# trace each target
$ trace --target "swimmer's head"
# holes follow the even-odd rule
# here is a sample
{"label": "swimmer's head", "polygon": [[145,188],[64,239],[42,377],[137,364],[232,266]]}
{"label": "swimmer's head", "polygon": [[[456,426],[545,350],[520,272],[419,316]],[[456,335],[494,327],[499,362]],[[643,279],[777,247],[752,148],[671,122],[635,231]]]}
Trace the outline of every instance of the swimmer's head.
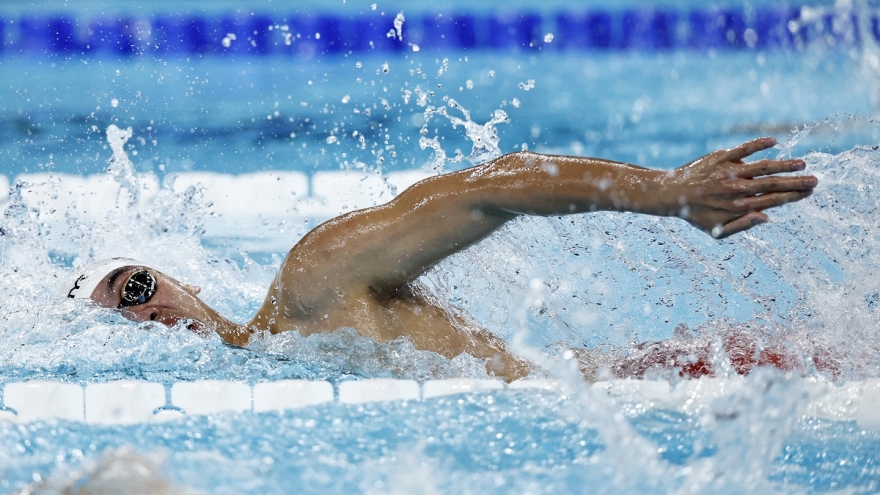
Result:
{"label": "swimmer's head", "polygon": [[169,326],[185,321],[187,328],[198,333],[211,332],[210,323],[216,320],[217,314],[196,296],[200,291],[199,287],[183,284],[148,265],[129,258],[113,258],[89,264],[77,270],[62,282],[58,294],[61,298],[92,301],[102,307],[115,309],[132,321],[157,321]]}

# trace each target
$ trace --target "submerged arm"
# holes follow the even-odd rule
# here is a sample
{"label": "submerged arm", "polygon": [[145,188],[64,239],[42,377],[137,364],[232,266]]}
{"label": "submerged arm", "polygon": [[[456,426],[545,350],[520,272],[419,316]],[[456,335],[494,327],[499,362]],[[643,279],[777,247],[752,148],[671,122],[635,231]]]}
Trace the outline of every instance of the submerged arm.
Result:
{"label": "submerged arm", "polygon": [[294,300],[302,312],[329,295],[358,286],[365,287],[379,297],[390,295],[440,260],[475,243],[518,215],[558,215],[604,210],[627,211],[666,216],[678,216],[720,239],[768,220],[762,210],[807,197],[817,183],[814,177],[780,177],[773,174],[804,169],[801,160],[742,162],[745,157],[774,145],[776,141],[765,137],[729,150],[720,150],[673,171],[654,170],[600,159],[542,155],[524,152],[506,155],[483,165],[420,181],[387,204],[339,216],[309,232],[289,254],[277,284],[298,294],[281,294]]}

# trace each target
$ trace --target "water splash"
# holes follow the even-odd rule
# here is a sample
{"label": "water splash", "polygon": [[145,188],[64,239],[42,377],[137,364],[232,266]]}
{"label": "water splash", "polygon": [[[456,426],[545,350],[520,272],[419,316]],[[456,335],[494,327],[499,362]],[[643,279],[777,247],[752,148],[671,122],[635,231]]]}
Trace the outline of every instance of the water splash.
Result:
{"label": "water splash", "polygon": [[[858,147],[836,155],[808,153],[808,172],[819,174],[823,185],[810,200],[773,211],[773,222],[729,241],[717,242],[675,220],[602,213],[558,220],[522,219],[475,248],[443,263],[425,279],[451,305],[462,307],[478,321],[512,342],[519,327],[528,328],[522,342],[538,349],[550,370],[568,347],[589,350],[590,376],[648,376],[662,368],[664,349],[641,347],[643,342],[665,340],[680,355],[709,359],[712,342],[740,332],[750,343],[736,352],[771,355],[799,373],[820,373],[836,379],[857,379],[878,375],[878,290],[866,274],[878,269],[876,205],[872,195],[879,185],[876,148]],[[62,275],[53,246],[63,230],[74,243],[67,263],[78,264],[123,253],[138,257],[187,282],[202,286],[205,299],[223,313],[244,322],[251,316],[277,266],[220,259],[202,244],[202,216],[209,210],[196,186],[175,194],[172,174],[158,191],[143,194],[150,176],[136,174],[123,146],[128,134],[116,129],[113,166],[131,189],[142,191],[136,203],[123,195],[106,215],[88,218],[76,203],[63,213],[65,225],[48,224],[46,206],[31,207],[22,197],[31,185],[17,184],[5,209],[0,246],[3,274],[14,283],[0,288],[10,305],[3,331],[12,344],[6,348],[9,376],[102,376],[110,380],[142,365],[153,378],[164,380],[220,373],[227,362],[247,362],[256,375],[334,377],[348,372],[371,377],[387,366],[392,377],[480,376],[475,363],[450,363],[408,348],[390,352],[349,341],[367,365],[358,368],[353,359],[338,361],[323,346],[351,338],[339,333],[325,341],[255,343],[256,354],[229,353],[219,342],[145,328],[90,310],[51,305],[33,309],[32,301],[49,299],[53,279]],[[171,338],[186,366],[172,373],[150,355],[155,347],[168,347]],[[480,127],[454,99],[447,104],[463,114],[449,120],[475,134],[488,132],[502,117]],[[796,133],[780,150],[780,155],[793,155],[796,143],[816,126]],[[539,279],[540,301],[521,306],[534,279]],[[108,341],[121,350],[89,363]],[[497,135],[492,135],[483,153],[498,153]],[[279,356],[294,364],[273,375]],[[65,344],[55,349],[43,349],[44,343],[62,338]],[[824,125],[871,121],[846,117]],[[524,311],[523,325],[510,317]],[[710,363],[714,373],[724,370],[720,364]],[[673,332],[680,324],[694,331]],[[523,299],[508,296],[523,290]],[[732,359],[732,367],[748,361]],[[327,360],[312,358],[327,353]],[[676,367],[689,363],[679,358]]]}
{"label": "water splash", "polygon": [[[257,338],[247,350],[227,347],[217,335],[204,339],[180,327],[169,328],[151,323],[137,324],[123,319],[120,315],[76,302],[55,300],[55,281],[68,271],[56,263],[59,258],[75,266],[122,254],[139,259],[184,282],[201,286],[203,298],[219,311],[237,321],[247,321],[255,311],[281,260],[269,265],[256,264],[245,255],[240,263],[218,257],[203,245],[203,216],[211,212],[197,185],[175,193],[176,175],[170,174],[159,189],[152,174],[138,174],[124,147],[133,132],[111,126],[107,132],[112,151],[108,175],[97,179],[105,191],[120,191],[105,202],[106,210],[94,215],[88,203],[71,202],[64,212],[53,212],[53,202],[28,202],[23,195],[32,188],[46,187],[58,189],[57,181],[46,184],[16,183],[3,213],[0,240],[0,271],[7,282],[0,287],[5,309],[0,330],[4,343],[0,348],[3,382],[33,379],[57,379],[85,383],[135,377],[165,383],[211,377],[251,382],[263,379],[303,378],[336,380],[347,376],[381,376],[423,380],[457,376],[486,377],[484,364],[466,355],[449,361],[435,353],[420,351],[404,340],[383,344],[358,336],[352,329],[304,338],[295,333]],[[65,240],[59,255],[59,237]],[[63,222],[46,221],[57,217]]]}
{"label": "water splash", "polygon": [[850,149],[855,146],[880,142],[880,125],[874,118],[846,113],[838,113],[815,122],[794,128],[788,138],[778,143],[776,159],[788,159],[802,156],[842,146]]}
{"label": "water splash", "polygon": [[[518,220],[477,247],[445,261],[428,276],[434,291],[510,341],[518,331],[509,315],[518,314],[535,278],[542,288],[540,302],[527,304],[525,343],[538,349],[549,349],[558,359],[568,347],[593,349],[594,373],[605,367],[614,375],[643,374],[653,359],[659,368],[664,366],[663,349],[640,348],[643,342],[666,341],[675,354],[708,361],[713,339],[743,338],[730,347],[757,359],[772,359],[799,373],[824,375],[834,379],[862,379],[880,374],[880,307],[876,282],[870,274],[880,271],[880,218],[877,214],[876,193],[880,185],[880,149],[860,146],[839,154],[813,152],[804,156],[808,173],[818,175],[821,185],[809,200],[769,211],[772,222],[726,241],[715,241],[675,219],[648,218],[630,214],[600,213],[554,220],[530,218]],[[741,368],[748,360],[744,356],[733,362]],[[676,334],[675,327],[694,329]],[[790,145],[783,145],[781,154],[789,153]],[[500,292],[489,287],[507,287]]]}
{"label": "water splash", "polygon": [[405,17],[402,11],[395,16],[393,23],[393,29],[388,32],[387,35],[388,38],[394,38],[396,37],[399,41],[403,41],[403,25],[405,21]]}
{"label": "water splash", "polygon": [[[496,125],[510,122],[508,115],[502,109],[496,109],[486,123],[480,124],[472,120],[470,112],[453,99],[445,97],[446,105],[438,108],[429,105],[423,114],[425,122],[420,132],[421,136],[419,143],[421,149],[431,148],[435,152],[432,162],[432,169],[438,172],[442,172],[447,162],[456,163],[467,161],[474,165],[484,163],[498,157],[503,154],[499,146],[499,139]],[[454,158],[449,159],[437,138],[428,138],[430,120],[436,115],[442,116],[452,124],[453,129],[462,128],[466,136],[473,144],[470,154],[465,156],[457,149]],[[450,110],[459,112],[461,117],[451,114]]]}
{"label": "water splash", "polygon": [[108,172],[120,186],[127,190],[129,197],[128,204],[123,206],[131,206],[138,201],[139,191],[139,182],[135,176],[135,172],[134,167],[124,149],[125,144],[133,136],[133,131],[131,127],[125,129],[121,129],[112,123],[106,130],[107,140],[112,152],[109,162]]}
{"label": "water splash", "polygon": [[[272,489],[272,472],[287,480],[300,480],[315,493],[378,486],[391,488],[408,486],[407,469],[394,461],[396,454],[411,453],[430,486],[440,492],[571,491],[587,485],[627,492],[780,492],[778,478],[796,470],[789,459],[808,454],[789,440],[794,436],[826,445],[841,435],[816,433],[802,421],[807,382],[774,370],[758,370],[745,378],[734,378],[735,359],[714,343],[727,332],[757,335],[765,348],[777,338],[789,342],[795,358],[820,343],[843,356],[842,379],[878,376],[875,285],[869,275],[878,268],[874,191],[880,184],[878,151],[866,146],[838,154],[808,153],[808,172],[820,174],[823,185],[808,202],[776,210],[773,222],[749,234],[719,243],[675,220],[608,214],[559,219],[527,219],[442,265],[429,276],[439,290],[507,337],[524,327],[523,342],[537,352],[530,356],[558,376],[572,377],[561,398],[538,395],[482,395],[414,404],[405,409],[389,405],[360,406],[357,410],[336,405],[283,415],[258,415],[195,419],[161,429],[107,430],[97,445],[127,439],[148,452],[168,448],[175,452],[175,466],[165,467],[169,477],[208,491]],[[294,333],[259,337],[246,349],[233,349],[177,329],[135,325],[105,311],[63,304],[34,305],[34,300],[48,300],[45,272],[26,257],[41,252],[53,270],[37,216],[14,192],[4,218],[3,267],[12,282],[27,288],[2,294],[10,309],[3,320],[2,375],[7,380],[50,378],[86,383],[125,377],[161,381],[209,377],[247,381],[299,377],[335,380],[352,376],[394,376],[420,380],[456,376],[486,377],[480,363],[465,356],[451,361],[415,350],[404,340],[382,346],[349,330],[304,338]],[[612,397],[581,382],[576,365],[551,344],[571,339],[573,344],[618,342],[604,349],[605,367],[613,374],[615,365],[643,364],[636,341],[663,338],[662,326],[683,322],[695,329],[672,332],[670,345],[686,351],[714,345],[709,361],[720,375],[732,377],[731,389],[719,397],[696,390],[687,410],[668,410],[627,397]],[[231,264],[204,251],[188,217],[204,213],[195,188],[180,196],[165,190],[132,206],[129,219],[148,217],[156,206],[182,212],[126,234],[167,257],[167,265],[197,283],[205,282],[207,295],[232,314],[250,314],[275,268]],[[30,437],[67,446],[92,435],[71,425],[37,424],[22,432],[2,430],[0,440],[16,445]],[[56,462],[53,450],[24,467],[43,474]],[[666,378],[673,384],[685,383],[673,372],[647,368],[641,371],[646,378]],[[282,441],[285,454],[240,458]],[[227,467],[215,482],[200,475],[198,466]],[[387,434],[387,420],[411,433],[404,440]],[[96,224],[106,232],[124,227],[107,216]],[[196,433],[217,441],[187,444]],[[412,448],[411,441],[430,439],[427,448]],[[328,460],[315,466],[314,447]],[[6,260],[23,260],[18,273]],[[296,433],[278,439],[279,429]],[[835,476],[820,467],[820,478]]]}
{"label": "water splash", "polygon": [[[190,480],[208,492],[282,492],[294,482],[304,493],[353,492],[379,487],[408,489],[414,472],[433,490],[451,493],[572,493],[591,485],[600,491],[679,492],[800,492],[844,482],[840,490],[875,491],[877,468],[859,456],[877,450],[880,438],[849,423],[803,419],[802,408],[807,383],[827,377],[844,380],[878,376],[876,250],[877,148],[857,145],[834,155],[812,146],[810,139],[841,138],[865,122],[837,118],[797,135],[781,154],[806,157],[810,172],[820,173],[823,184],[811,200],[774,211],[772,223],[720,244],[674,220],[600,213],[576,218],[521,220],[473,249],[442,264],[427,277],[446,298],[533,356],[555,375],[573,378],[564,395],[535,393],[481,394],[407,404],[333,405],[281,414],[217,415],[168,425],[94,429],[89,425],[42,421],[28,426],[0,425],[0,464],[15,484],[60,465],[98,456],[103,448],[129,442],[148,452],[167,448],[173,453],[172,478]],[[301,377],[333,380],[350,377],[394,376],[418,379],[486,375],[474,359],[445,360],[400,341],[381,346],[347,330],[314,338],[288,334],[256,339],[248,349],[237,349],[175,329],[136,325],[108,312],[57,302],[51,297],[52,280],[70,265],[124,252],[161,265],[168,273],[203,286],[205,298],[225,313],[242,320],[252,314],[281,259],[258,263],[241,252],[234,262],[204,246],[202,219],[211,213],[197,186],[175,194],[171,175],[160,189],[121,197],[103,214],[93,218],[79,203],[61,212],[61,227],[51,224],[52,212],[24,198],[37,184],[17,183],[0,225],[0,298],[4,309],[0,324],[0,375],[5,380],[44,378],[86,383],[126,377],[162,381],[218,377],[240,381]],[[645,341],[663,340],[679,354],[704,354],[717,375],[733,378],[737,361],[723,346],[727,335],[754,337],[753,352],[781,345],[799,367],[792,376],[763,368],[740,380],[720,398],[699,392],[701,381],[685,380],[655,361],[657,346],[642,346]],[[591,351],[596,376],[632,375],[695,387],[688,408],[672,410],[637,398],[612,398],[581,383],[572,347]],[[122,130],[116,136],[121,184],[149,184],[148,175],[134,174]],[[466,135],[483,133],[468,113],[448,105],[443,123],[454,113]],[[810,359],[823,349],[838,362],[836,376],[816,369]],[[53,239],[71,241],[64,252],[56,250]],[[97,445],[97,452],[77,452],[81,445]],[[414,97],[427,108],[428,91]],[[444,150],[437,139],[436,157]],[[438,170],[448,161],[444,151]]]}

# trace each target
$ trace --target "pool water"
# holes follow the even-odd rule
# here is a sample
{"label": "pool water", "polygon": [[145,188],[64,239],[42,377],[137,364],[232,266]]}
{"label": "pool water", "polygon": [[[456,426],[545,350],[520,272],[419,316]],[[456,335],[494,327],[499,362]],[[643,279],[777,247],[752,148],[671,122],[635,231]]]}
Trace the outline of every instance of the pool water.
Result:
{"label": "pool water", "polygon": [[[880,433],[849,421],[830,421],[805,414],[812,382],[880,378],[880,345],[876,199],[880,128],[873,120],[878,86],[871,43],[769,50],[560,50],[546,49],[521,52],[489,49],[338,54],[304,61],[281,57],[152,57],[1,55],[4,77],[0,90],[0,155],[10,188],[0,222],[0,384],[39,379],[85,384],[120,379],[166,382],[209,378],[253,383],[288,378],[331,380],[389,377],[423,380],[453,377],[486,378],[482,363],[465,355],[449,360],[399,341],[381,345],[349,329],[306,338],[294,333],[257,337],[244,349],[161,325],[131,323],[112,313],[54,299],[54,281],[74,264],[122,254],[143,260],[203,289],[202,297],[233,320],[244,321],[255,311],[286,250],[317,220],[292,211],[243,214],[233,233],[211,230],[218,208],[196,189],[175,189],[174,183],[202,170],[227,175],[294,170],[312,176],[338,170],[379,175],[415,170],[428,174],[453,170],[514,150],[595,156],[670,169],[711,151],[762,135],[775,135],[781,144],[760,156],[803,157],[822,185],[809,200],[772,211],[771,222],[728,240],[715,241],[678,220],[605,213],[563,218],[519,219],[478,245],[439,264],[419,280],[449,305],[457,307],[541,366],[536,376],[563,377],[562,391],[503,391],[415,401],[356,405],[334,403],[281,413],[228,413],[167,423],[111,427],[69,422],[0,423],[0,490],[60,492],[66,484],[112,489],[114,481],[86,474],[114,464],[124,486],[175,484],[174,489],[218,493],[510,493],[601,492],[735,493],[876,492],[880,481]],[[802,363],[802,373],[760,369],[746,376],[740,391],[675,410],[601,393],[578,380],[564,347],[589,348],[604,371],[638,353],[638,343],[668,339],[687,350],[711,346],[734,331],[765,345],[785,348]],[[36,176],[65,185],[63,177],[106,173],[140,197],[113,197],[116,207],[96,215],[87,202],[58,210],[57,194],[37,195]],[[109,126],[133,130],[110,164]],[[720,351],[710,356],[718,376],[735,376],[729,356]],[[651,369],[644,376],[678,383],[677,370]],[[831,355],[834,371],[815,369],[810,356]]]}
{"label": "pool water", "polygon": [[107,450],[120,457],[120,439],[140,451],[149,452],[165,477],[208,493],[411,493],[421,489],[433,493],[580,493],[588,486],[599,492],[768,492],[843,491],[869,493],[876,489],[875,464],[878,435],[846,423],[775,417],[787,406],[796,405],[786,398],[793,383],[782,378],[750,380],[750,386],[768,386],[760,397],[739,397],[742,418],[709,421],[706,416],[640,408],[638,404],[606,403],[600,395],[580,394],[573,398],[537,392],[463,396],[402,404],[374,404],[358,406],[320,406],[292,413],[201,417],[162,426],[98,427],[76,423],[28,425],[3,433],[16,457],[28,459],[7,470],[7,476],[30,480],[31,473],[54,469],[54,485],[70,475],[71,467],[97,462]]}

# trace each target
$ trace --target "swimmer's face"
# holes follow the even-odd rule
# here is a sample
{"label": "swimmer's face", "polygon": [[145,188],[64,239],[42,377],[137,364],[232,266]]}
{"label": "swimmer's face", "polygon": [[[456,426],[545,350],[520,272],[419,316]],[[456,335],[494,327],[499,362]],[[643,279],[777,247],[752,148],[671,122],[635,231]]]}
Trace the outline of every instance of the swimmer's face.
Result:
{"label": "swimmer's face", "polygon": [[[214,319],[213,311],[197,297],[200,287],[184,284],[158,271],[140,266],[127,266],[115,270],[108,274],[95,289],[90,298],[102,307],[118,309],[123,316],[136,322],[157,321],[171,327],[181,322],[186,322],[189,329],[199,333],[211,332],[211,323]],[[144,278],[154,280],[156,285],[146,292],[139,284]],[[143,277],[144,270],[150,277]]]}

